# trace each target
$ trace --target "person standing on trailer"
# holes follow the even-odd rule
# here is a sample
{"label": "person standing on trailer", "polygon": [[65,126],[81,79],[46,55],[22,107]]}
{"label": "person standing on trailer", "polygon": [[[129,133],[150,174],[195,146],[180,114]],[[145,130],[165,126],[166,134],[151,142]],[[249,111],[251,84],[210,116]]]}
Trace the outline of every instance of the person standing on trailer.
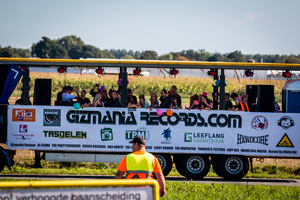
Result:
{"label": "person standing on trailer", "polygon": [[145,139],[139,136],[135,136],[133,140],[128,143],[132,143],[131,149],[132,147],[133,152],[125,156],[122,160],[117,169],[118,170],[114,178],[117,179],[121,179],[126,172],[126,179],[153,179],[153,173],[154,173],[160,186],[160,196],[162,197],[166,194],[165,187],[165,179],[159,162],[155,156],[145,151]]}

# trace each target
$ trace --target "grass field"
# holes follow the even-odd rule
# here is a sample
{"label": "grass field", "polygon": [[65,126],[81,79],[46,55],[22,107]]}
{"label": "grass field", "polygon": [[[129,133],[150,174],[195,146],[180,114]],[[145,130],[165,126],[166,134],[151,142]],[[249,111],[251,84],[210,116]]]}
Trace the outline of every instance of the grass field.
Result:
{"label": "grass field", "polygon": [[[160,199],[167,200],[183,200],[181,199],[190,200],[199,200],[203,199],[226,200],[228,199],[233,200],[246,200],[259,199],[268,200],[296,200],[300,199],[300,187],[274,186],[254,185],[256,186],[243,185],[221,184],[213,184],[215,183],[207,184],[200,184],[192,181],[190,182],[174,182],[166,181],[166,196]],[[9,181],[30,181],[30,179],[15,179],[5,178],[0,180],[0,182]]]}
{"label": "grass field", "polygon": [[[92,175],[113,175],[116,173],[117,163],[110,164],[108,163],[78,163],[48,162],[42,161],[41,163],[43,168],[34,168],[34,151],[28,150],[17,150],[14,161],[17,162],[11,171],[6,168],[0,173],[5,174],[69,174]],[[285,178],[300,179],[300,159],[275,159],[267,158],[269,159],[259,160],[254,159],[253,162],[254,174],[249,171],[246,177],[251,178]],[[174,165],[169,175],[170,176],[180,176]],[[210,177],[217,177],[212,168],[211,169],[207,176]],[[4,147],[6,145],[0,145]]]}

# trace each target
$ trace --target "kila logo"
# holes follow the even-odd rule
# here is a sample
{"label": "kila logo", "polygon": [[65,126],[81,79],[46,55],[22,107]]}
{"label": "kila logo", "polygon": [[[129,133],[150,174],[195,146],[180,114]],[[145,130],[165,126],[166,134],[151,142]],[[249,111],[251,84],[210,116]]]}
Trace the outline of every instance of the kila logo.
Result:
{"label": "kila logo", "polygon": [[170,142],[171,138],[171,131],[169,127],[168,129],[164,129],[163,133],[160,135],[163,135],[163,138],[165,138],[165,141],[160,142],[163,144],[171,144],[171,140]]}
{"label": "kila logo", "polygon": [[259,116],[254,117],[252,120],[251,124],[252,128],[258,131],[262,131],[266,129],[267,129],[268,125],[268,120],[263,116],[259,115]]}
{"label": "kila logo", "polygon": [[280,126],[284,129],[289,129],[292,125],[293,127],[295,123],[294,120],[290,117],[288,116],[285,116],[281,117],[278,121],[278,126]]}
{"label": "kila logo", "polygon": [[101,137],[101,141],[112,141],[113,139],[113,133],[111,128],[104,128],[100,130]]}

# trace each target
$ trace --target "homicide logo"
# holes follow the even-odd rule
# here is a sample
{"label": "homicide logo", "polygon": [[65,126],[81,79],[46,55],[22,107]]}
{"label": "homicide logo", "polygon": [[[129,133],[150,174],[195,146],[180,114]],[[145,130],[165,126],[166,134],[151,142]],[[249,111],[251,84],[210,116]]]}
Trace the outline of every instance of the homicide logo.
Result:
{"label": "homicide logo", "polygon": [[160,143],[165,144],[171,144],[171,131],[169,127],[168,129],[164,129],[164,130],[161,135],[163,135],[163,139],[164,138],[166,139]]}
{"label": "homicide logo", "polygon": [[24,122],[22,121],[31,122],[35,122],[36,114],[36,110],[34,109],[21,109],[16,108],[12,109],[12,121],[19,121]]}
{"label": "homicide logo", "polygon": [[61,110],[59,109],[44,109],[43,116],[44,114],[43,121],[43,126],[61,126]]}
{"label": "homicide logo", "polygon": [[134,139],[135,136],[139,136],[145,138],[143,139],[148,140],[150,137],[150,133],[148,129],[146,128],[139,128],[136,130],[126,130],[125,137],[126,140],[130,140]]}
{"label": "homicide logo", "polygon": [[284,129],[286,130],[290,128],[292,125],[293,127],[295,123],[294,121],[291,117],[287,116],[285,116],[281,117],[278,121],[278,126],[280,126]]}
{"label": "homicide logo", "polygon": [[113,139],[113,132],[111,128],[104,128],[100,130],[101,140],[102,141],[112,141]]}
{"label": "homicide logo", "polygon": [[294,147],[294,146],[291,141],[287,134],[285,133],[283,137],[281,139],[276,146],[277,147]]}
{"label": "homicide logo", "polygon": [[268,121],[264,116],[260,115],[257,116],[252,119],[252,120],[251,124],[252,128],[258,131],[262,131],[266,129],[267,129],[268,125]]}

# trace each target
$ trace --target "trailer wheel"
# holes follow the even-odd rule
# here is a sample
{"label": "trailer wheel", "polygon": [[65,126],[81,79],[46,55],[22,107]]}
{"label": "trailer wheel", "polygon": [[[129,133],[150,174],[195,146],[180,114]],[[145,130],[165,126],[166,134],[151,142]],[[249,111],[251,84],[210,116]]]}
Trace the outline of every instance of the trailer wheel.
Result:
{"label": "trailer wheel", "polygon": [[186,177],[187,175],[182,168],[182,163],[181,165],[182,161],[182,156],[180,155],[174,155],[173,158],[175,165],[176,169],[180,175],[184,176]]}
{"label": "trailer wheel", "polygon": [[243,178],[247,173],[249,169],[249,163],[246,157],[242,156],[236,156],[232,155],[230,156],[220,156],[220,158],[218,161],[218,165],[220,176],[221,176],[226,179],[231,180],[239,180]]}
{"label": "trailer wheel", "polygon": [[161,166],[164,176],[167,176],[170,172],[172,168],[172,164],[173,165],[171,156],[167,154],[155,154],[154,156],[157,158]]}
{"label": "trailer wheel", "polygon": [[206,176],[210,169],[210,165],[209,156],[203,155],[190,155],[188,156],[184,156],[181,163],[181,167],[186,175],[187,178],[192,179],[201,179],[205,176]]}

